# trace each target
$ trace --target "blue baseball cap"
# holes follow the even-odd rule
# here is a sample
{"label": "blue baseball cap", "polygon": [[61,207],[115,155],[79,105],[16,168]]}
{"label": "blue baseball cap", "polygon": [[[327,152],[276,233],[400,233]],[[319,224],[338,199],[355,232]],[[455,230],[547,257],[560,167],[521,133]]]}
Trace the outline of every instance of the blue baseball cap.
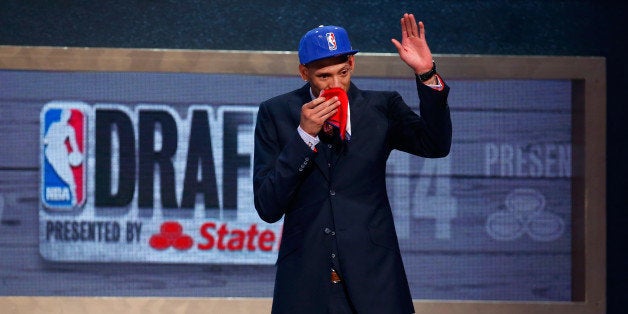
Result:
{"label": "blue baseball cap", "polygon": [[356,54],[359,50],[353,50],[351,46],[347,32],[342,27],[329,25],[330,26],[324,26],[322,25],[307,32],[300,40],[298,53],[300,63],[304,65],[314,61],[320,60],[326,58],[339,56]]}

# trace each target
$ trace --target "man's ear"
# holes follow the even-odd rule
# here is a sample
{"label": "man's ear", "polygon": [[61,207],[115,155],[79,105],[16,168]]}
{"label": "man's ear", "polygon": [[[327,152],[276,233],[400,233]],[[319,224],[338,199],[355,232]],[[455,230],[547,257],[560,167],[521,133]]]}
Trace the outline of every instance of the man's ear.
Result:
{"label": "man's ear", "polygon": [[304,81],[309,81],[308,69],[305,65],[299,64],[299,73]]}
{"label": "man's ear", "polygon": [[351,70],[352,72],[355,68],[355,56],[353,55],[349,55],[348,58],[347,62],[349,63]]}

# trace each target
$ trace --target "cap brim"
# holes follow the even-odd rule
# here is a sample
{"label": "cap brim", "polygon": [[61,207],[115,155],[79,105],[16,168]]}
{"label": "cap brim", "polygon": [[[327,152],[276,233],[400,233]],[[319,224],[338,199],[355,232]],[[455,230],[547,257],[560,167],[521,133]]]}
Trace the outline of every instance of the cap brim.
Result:
{"label": "cap brim", "polygon": [[350,51],[334,54],[332,54],[325,56],[313,59],[310,60],[305,63],[301,63],[304,65],[317,61],[325,59],[330,58],[338,57],[346,55],[354,55],[358,53],[360,51],[358,50],[350,50]]}

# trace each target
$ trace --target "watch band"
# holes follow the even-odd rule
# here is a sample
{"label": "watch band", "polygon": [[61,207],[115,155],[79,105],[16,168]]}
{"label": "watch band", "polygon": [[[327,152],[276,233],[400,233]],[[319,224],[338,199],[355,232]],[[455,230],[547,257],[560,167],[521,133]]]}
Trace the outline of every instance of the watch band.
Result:
{"label": "watch band", "polygon": [[436,65],[434,60],[433,62],[433,66],[431,70],[425,73],[419,74],[417,76],[421,82],[424,82],[428,80],[433,77],[436,73]]}

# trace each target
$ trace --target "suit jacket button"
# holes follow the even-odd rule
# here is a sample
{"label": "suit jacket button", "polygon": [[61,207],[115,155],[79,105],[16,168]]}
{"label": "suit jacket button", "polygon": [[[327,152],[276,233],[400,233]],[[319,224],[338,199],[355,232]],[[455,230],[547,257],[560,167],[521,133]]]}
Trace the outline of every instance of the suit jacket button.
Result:
{"label": "suit jacket button", "polygon": [[333,231],[329,228],[325,228],[324,231],[325,234],[329,234]]}
{"label": "suit jacket button", "polygon": [[329,194],[330,192],[330,195],[334,196],[336,194],[335,190],[330,190]]}

